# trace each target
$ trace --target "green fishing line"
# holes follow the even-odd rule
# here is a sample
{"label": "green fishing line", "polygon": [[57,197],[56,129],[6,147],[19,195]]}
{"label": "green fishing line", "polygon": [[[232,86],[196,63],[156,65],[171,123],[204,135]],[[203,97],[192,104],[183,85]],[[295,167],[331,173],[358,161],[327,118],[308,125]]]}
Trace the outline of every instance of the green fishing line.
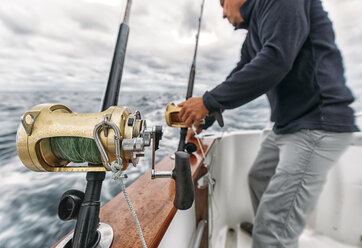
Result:
{"label": "green fishing line", "polygon": [[85,162],[93,164],[102,164],[101,156],[96,144],[94,140],[89,138],[73,137],[54,137],[50,139],[51,148],[56,157],[60,159],[76,163],[83,163]]}

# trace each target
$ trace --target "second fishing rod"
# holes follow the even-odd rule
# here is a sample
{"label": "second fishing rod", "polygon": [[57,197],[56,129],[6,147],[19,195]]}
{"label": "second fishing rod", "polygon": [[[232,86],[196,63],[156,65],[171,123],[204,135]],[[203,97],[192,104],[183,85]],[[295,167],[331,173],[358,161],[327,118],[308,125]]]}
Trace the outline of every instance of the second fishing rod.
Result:
{"label": "second fishing rod", "polygon": [[[198,29],[196,36],[196,42],[194,52],[193,60],[191,66],[186,96],[186,100],[192,97],[194,85],[196,69],[196,62],[198,47],[203,12],[205,0],[203,0],[201,6],[200,14],[199,18]],[[180,122],[179,118],[175,118],[177,119],[173,121],[171,116],[168,116],[168,125],[173,126],[182,126],[180,130],[180,138],[178,146],[178,151],[185,151],[185,150],[189,153],[195,152],[197,148],[195,144],[190,142],[189,143],[185,143],[188,130],[184,123]],[[215,119],[217,121],[220,127],[224,126],[222,115],[220,110],[215,112],[210,112],[208,115],[212,118],[208,118],[211,124]],[[180,111],[180,108],[176,108],[170,107],[176,112]],[[205,125],[206,118],[202,121]]]}
{"label": "second fishing rod", "polygon": [[[198,28],[196,36],[196,40],[193,59],[190,70],[188,84],[186,96],[186,100],[192,97],[194,85],[196,69],[196,62],[200,32],[204,6],[205,0],[202,0],[199,19],[198,20]],[[183,126],[180,130],[180,138],[178,146],[178,151],[185,151],[186,147],[185,141],[187,136],[188,128]],[[196,146],[192,145],[186,150],[194,151],[196,150]]]}

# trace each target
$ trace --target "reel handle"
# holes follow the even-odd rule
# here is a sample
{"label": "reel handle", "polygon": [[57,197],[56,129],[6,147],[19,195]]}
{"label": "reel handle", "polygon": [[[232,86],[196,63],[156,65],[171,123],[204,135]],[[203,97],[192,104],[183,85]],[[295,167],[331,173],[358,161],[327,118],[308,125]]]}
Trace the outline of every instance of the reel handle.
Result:
{"label": "reel handle", "polygon": [[172,177],[175,181],[176,186],[176,190],[174,202],[174,206],[178,209],[183,210],[189,209],[192,205],[194,200],[194,187],[192,178],[191,173],[189,157],[188,153],[181,151],[177,151],[175,154],[175,167],[172,173]]}
{"label": "reel handle", "polygon": [[188,209],[192,206],[194,199],[194,190],[193,181],[191,173],[189,154],[183,151],[179,151],[175,152],[175,168],[171,171],[155,171],[155,152],[158,148],[159,141],[162,137],[162,128],[157,126],[152,132],[152,141],[153,145],[152,156],[152,162],[151,179],[162,178],[173,178],[175,181],[176,190],[175,194],[174,205],[177,209],[182,210]]}

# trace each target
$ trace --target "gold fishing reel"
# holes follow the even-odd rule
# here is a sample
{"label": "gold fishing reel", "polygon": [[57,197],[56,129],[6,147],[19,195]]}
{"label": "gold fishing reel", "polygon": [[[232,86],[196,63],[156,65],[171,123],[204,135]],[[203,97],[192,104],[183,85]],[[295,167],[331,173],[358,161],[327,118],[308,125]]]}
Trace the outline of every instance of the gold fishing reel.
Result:
{"label": "gold fishing reel", "polygon": [[[174,104],[174,103],[171,102],[167,104],[165,113],[165,117],[167,125],[171,127],[187,128],[188,127],[185,123],[180,120],[179,115],[180,110],[181,112],[182,107],[179,107]],[[205,120],[203,118],[200,123],[201,124],[205,124]]]}
{"label": "gold fishing reel", "polygon": [[[180,120],[179,115],[180,110],[181,112],[182,107],[178,107],[173,103],[171,102],[167,104],[165,114],[165,119],[168,126],[173,127],[186,128],[188,127],[185,123]],[[207,116],[212,116],[218,123],[220,127],[223,127],[224,125],[223,117],[222,116],[221,111],[216,111],[214,112],[210,112]],[[207,122],[203,118],[200,122],[201,125],[203,125]]]}
{"label": "gold fishing reel", "polygon": [[[72,112],[68,107],[58,104],[42,104],[34,107],[23,115],[17,134],[17,139],[16,143],[18,156],[26,167],[34,171],[64,172],[87,171],[106,171],[111,169],[110,164],[115,161],[122,166],[122,170],[126,169],[131,162],[135,167],[140,157],[144,157],[144,148],[151,145],[151,140],[157,138],[157,145],[162,136],[162,128],[158,127],[151,129],[147,129],[146,125],[146,121],[141,119],[139,110],[132,114],[127,107],[113,106],[102,112],[98,113],[92,113],[80,114]],[[80,138],[91,140],[86,144],[97,145],[100,158],[101,163],[89,165],[69,163],[74,162],[63,158],[59,158],[54,151],[53,140],[60,137]]]}
{"label": "gold fishing reel", "polygon": [[167,104],[165,114],[165,119],[168,126],[173,127],[177,127],[184,128],[188,127],[179,119],[179,112],[180,112],[182,108],[175,105],[175,104],[171,102]]}

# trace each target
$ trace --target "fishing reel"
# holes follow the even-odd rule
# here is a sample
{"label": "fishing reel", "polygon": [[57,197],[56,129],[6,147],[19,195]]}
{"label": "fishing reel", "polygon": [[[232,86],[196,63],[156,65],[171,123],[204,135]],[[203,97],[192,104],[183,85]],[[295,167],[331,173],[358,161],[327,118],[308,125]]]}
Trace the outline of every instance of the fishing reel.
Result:
{"label": "fishing reel", "polygon": [[[171,102],[167,104],[165,113],[165,117],[167,125],[171,127],[188,128],[188,126],[180,120],[179,115],[180,110],[181,112],[182,107],[178,107],[173,103]],[[220,127],[224,127],[224,123],[222,115],[220,111],[215,111],[217,112],[210,112],[208,116],[215,118],[215,119],[218,123]],[[203,119],[200,121],[200,125],[205,125],[207,120]]]}
{"label": "fishing reel", "polygon": [[[183,107],[179,107],[174,104],[175,103],[169,102],[166,108],[165,115],[166,122],[168,126],[181,128],[181,139],[185,139],[186,137],[187,130],[188,126],[183,122],[182,122],[179,117],[179,113]],[[213,123],[215,119],[216,120],[221,128],[222,126],[223,128],[224,124],[223,118],[220,110],[215,112],[210,112],[205,118],[200,121],[200,127],[207,125],[206,120],[207,118],[209,123],[209,125]],[[179,149],[185,150],[188,152],[187,153],[191,154],[196,151],[197,151],[197,147],[195,143],[196,142],[189,142],[185,144],[184,140],[183,140],[179,142],[181,143],[182,141],[182,145],[179,144]],[[196,130],[194,126],[192,126],[193,129],[196,134]]]}
{"label": "fishing reel", "polygon": [[113,171],[112,167],[115,163],[125,171],[131,162],[136,167],[140,157],[144,156],[144,148],[152,145],[152,170],[151,179],[170,177],[176,181],[176,191],[174,204],[177,209],[188,209],[192,205],[194,198],[193,186],[188,153],[176,152],[175,157],[175,170],[167,172],[155,171],[155,152],[159,147],[159,142],[162,138],[162,126],[147,128],[146,121],[142,119],[139,110],[132,114],[127,107],[113,106],[100,113],[78,114],[73,112],[64,105],[56,104],[42,104],[34,107],[23,115],[17,134],[17,152],[21,161],[28,169],[39,172],[78,172],[83,171],[90,172]]}
{"label": "fishing reel", "polygon": [[[116,161],[125,170],[131,162],[136,167],[140,157],[144,157],[144,148],[151,145],[152,140],[154,150],[152,160],[154,161],[154,153],[158,148],[159,142],[162,138],[162,126],[157,126],[147,130],[146,121],[142,119],[139,110],[132,114],[127,107],[113,106],[100,113],[80,114],[75,113],[65,106],[58,104],[42,104],[34,107],[29,111],[23,115],[17,134],[17,150],[19,157],[25,166],[31,170],[36,171],[61,172],[91,171],[95,172],[111,170],[111,164]],[[87,162],[89,166],[79,165],[70,165],[70,162],[81,163]]]}

